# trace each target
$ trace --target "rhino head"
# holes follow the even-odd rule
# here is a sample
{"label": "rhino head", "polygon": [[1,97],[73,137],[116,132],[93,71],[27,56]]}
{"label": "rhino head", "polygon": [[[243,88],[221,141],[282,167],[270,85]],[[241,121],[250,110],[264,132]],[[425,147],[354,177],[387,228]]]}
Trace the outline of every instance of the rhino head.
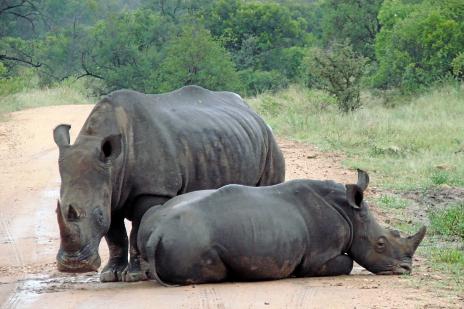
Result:
{"label": "rhino head", "polygon": [[367,187],[369,180],[368,175],[364,171],[358,170],[358,184],[354,185],[346,185],[347,200],[353,211],[352,221],[353,227],[353,239],[351,247],[348,253],[357,263],[375,274],[384,275],[410,274],[412,269],[412,257],[425,235],[426,229],[424,225],[415,235],[404,238],[401,237],[399,232],[395,230],[387,230],[379,225],[369,211],[369,207],[363,200],[363,192]]}
{"label": "rhino head", "polygon": [[60,198],[56,210],[61,239],[60,246],[57,256],[57,266],[60,271],[73,272],[97,271],[101,262],[98,252],[99,243],[109,229],[111,221],[111,210],[114,170],[113,163],[121,155],[121,135],[112,135],[104,138],[87,135],[81,135],[74,145],[70,145],[69,125],[59,125],[54,130],[54,139],[59,148],[59,169],[61,180]]}

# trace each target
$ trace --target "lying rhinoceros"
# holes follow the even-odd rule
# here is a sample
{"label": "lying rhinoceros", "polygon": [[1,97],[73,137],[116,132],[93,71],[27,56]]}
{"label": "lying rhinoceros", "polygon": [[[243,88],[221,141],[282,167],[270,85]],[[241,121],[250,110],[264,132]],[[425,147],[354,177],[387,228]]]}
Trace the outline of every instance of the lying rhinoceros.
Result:
{"label": "lying rhinoceros", "polygon": [[[284,181],[284,160],[270,129],[258,115],[250,109],[238,95],[230,92],[214,92],[195,86],[189,86],[167,94],[149,95],[127,90],[113,92],[97,103],[80,132],[74,144],[70,144],[69,125],[60,125],[54,129],[54,139],[59,148],[59,168],[62,182],[57,214],[61,237],[61,245],[57,257],[58,270],[76,272],[97,270],[100,265],[98,249],[101,238],[105,235],[110,251],[110,259],[101,274],[101,281],[137,281],[145,278],[141,271],[136,240],[138,225],[144,212],[152,206],[163,203],[177,195],[196,190],[217,188],[233,183],[257,186],[276,184]],[[130,266],[127,261],[128,241],[124,221],[125,217],[133,222],[130,238]]]}
{"label": "lying rhinoceros", "polygon": [[216,282],[227,280],[257,280],[278,279],[288,277],[323,276],[349,274],[353,266],[353,260],[375,274],[407,274],[411,272],[412,256],[425,234],[425,226],[416,235],[406,238],[401,238],[398,231],[390,231],[383,228],[375,221],[363,199],[363,193],[368,183],[368,176],[365,172],[359,171],[357,184],[342,185],[331,181],[296,180],[272,186],[256,188],[238,185],[229,185],[219,189],[194,192],[176,197],[162,206],[150,209],[143,217],[138,234],[138,240],[142,259],[147,262],[149,275],[162,284],[184,284]]}

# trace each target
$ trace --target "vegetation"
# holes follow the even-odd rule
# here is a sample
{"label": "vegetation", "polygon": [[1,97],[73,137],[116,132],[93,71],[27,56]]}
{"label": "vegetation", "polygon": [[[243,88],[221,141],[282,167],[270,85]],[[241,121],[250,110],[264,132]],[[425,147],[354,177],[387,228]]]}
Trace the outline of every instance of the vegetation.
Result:
{"label": "vegetation", "polygon": [[87,87],[83,81],[76,82],[72,80],[68,80],[49,88],[37,89],[33,89],[12,94],[0,97],[0,121],[5,113],[17,111],[22,109],[29,108],[51,105],[78,104],[87,104],[94,103],[94,99],[88,95],[85,94],[85,88]]}
{"label": "vegetation", "polygon": [[[170,1],[150,0],[63,1],[51,0],[4,0],[0,5],[0,78],[10,81],[0,83],[0,95],[20,91],[23,86],[14,87],[26,66],[38,77],[37,87],[47,87],[68,78],[78,79],[86,77],[97,81],[89,84],[96,93],[106,93],[117,88],[129,88],[146,92],[168,91],[190,83],[195,83],[213,89],[234,90],[244,95],[255,95],[269,90],[276,91],[294,83],[304,82],[311,87],[322,86],[337,97],[341,111],[352,111],[361,105],[358,96],[360,86],[384,89],[397,89],[407,93],[413,93],[444,79],[463,79],[464,21],[464,3],[459,0],[377,0],[373,1],[357,0],[338,1],[332,0],[273,0],[269,1],[231,0]],[[340,77],[351,71],[352,75]]]}
{"label": "vegetation", "polygon": [[464,203],[460,203],[451,206],[443,210],[436,210],[431,213],[430,220],[431,226],[434,233],[440,234],[459,239],[464,240]]}
{"label": "vegetation", "polygon": [[325,90],[336,98],[339,109],[344,112],[353,111],[360,107],[360,85],[366,59],[353,51],[352,46],[347,43],[339,43],[335,42],[327,52],[317,48],[312,49],[307,59],[308,67],[308,83],[316,88]]}

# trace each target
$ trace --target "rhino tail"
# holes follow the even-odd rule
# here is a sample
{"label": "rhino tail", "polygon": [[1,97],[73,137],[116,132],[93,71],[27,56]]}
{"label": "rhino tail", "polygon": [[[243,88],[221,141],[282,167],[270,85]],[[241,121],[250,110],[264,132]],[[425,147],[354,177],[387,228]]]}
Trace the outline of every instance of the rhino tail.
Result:
{"label": "rhino tail", "polygon": [[150,269],[150,272],[156,281],[161,285],[167,287],[175,287],[179,285],[173,285],[165,282],[158,276],[156,264],[156,255],[158,246],[161,239],[160,235],[152,235],[149,240],[146,250],[147,257]]}

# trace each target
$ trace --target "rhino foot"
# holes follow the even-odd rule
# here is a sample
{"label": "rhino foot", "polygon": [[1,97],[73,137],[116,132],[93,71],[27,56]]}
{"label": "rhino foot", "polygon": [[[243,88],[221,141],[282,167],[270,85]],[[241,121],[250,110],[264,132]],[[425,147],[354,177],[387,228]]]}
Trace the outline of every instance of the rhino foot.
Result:
{"label": "rhino foot", "polygon": [[104,268],[100,274],[100,281],[103,282],[114,282],[123,281],[123,273],[127,266],[127,262],[125,263],[108,263]]}
{"label": "rhino foot", "polygon": [[143,281],[147,280],[147,275],[142,271],[128,271],[127,269],[123,271],[122,276],[122,281],[126,282],[130,282]]}
{"label": "rhino foot", "polygon": [[140,270],[137,270],[133,271],[129,270],[129,267],[128,267],[123,271],[122,276],[122,281],[126,282],[130,282],[143,281],[147,280],[147,276],[146,273]]}

